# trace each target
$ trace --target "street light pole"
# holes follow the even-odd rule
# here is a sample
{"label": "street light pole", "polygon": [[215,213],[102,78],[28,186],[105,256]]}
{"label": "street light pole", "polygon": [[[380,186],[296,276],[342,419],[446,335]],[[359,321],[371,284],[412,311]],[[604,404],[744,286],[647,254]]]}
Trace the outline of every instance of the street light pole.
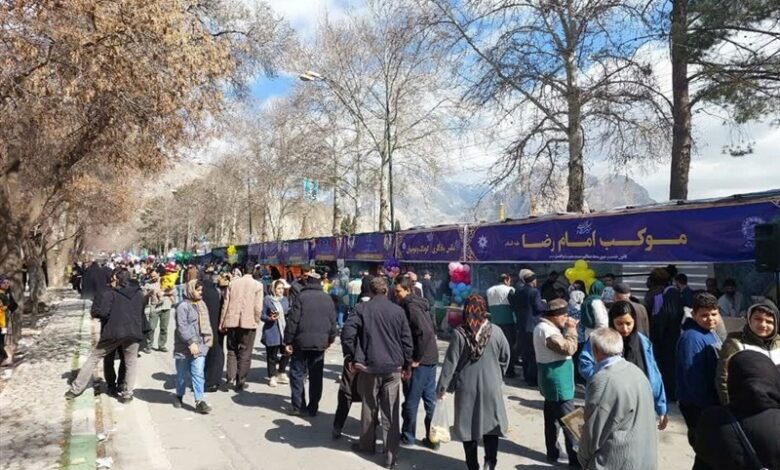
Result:
{"label": "street light pole", "polygon": [[[391,133],[389,114],[389,99],[388,92],[386,89],[385,130],[385,149],[388,166],[388,184],[390,219],[390,230],[395,232],[394,201],[392,152]],[[299,79],[303,81],[310,82],[318,81],[325,83],[337,98],[358,123],[365,125],[362,121],[360,116],[355,112],[341,93],[337,83],[321,74],[314,71],[307,71],[299,75]],[[380,220],[380,225],[385,221]]]}

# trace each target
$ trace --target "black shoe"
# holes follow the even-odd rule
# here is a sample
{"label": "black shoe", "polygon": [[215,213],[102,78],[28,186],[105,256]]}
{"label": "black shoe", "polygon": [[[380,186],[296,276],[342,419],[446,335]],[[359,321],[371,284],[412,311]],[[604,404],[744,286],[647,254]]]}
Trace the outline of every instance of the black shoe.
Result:
{"label": "black shoe", "polygon": [[317,417],[318,413],[318,410],[312,409],[307,409],[307,412],[310,417]]}
{"label": "black shoe", "polygon": [[334,427],[332,430],[332,438],[335,439],[340,439],[342,435],[342,430]]}
{"label": "black shoe", "polygon": [[291,416],[304,416],[305,414],[303,410],[297,408],[293,408],[287,413]]}
{"label": "black shoe", "polygon": [[168,348],[164,346],[162,346],[158,348],[159,353],[160,352],[164,352],[162,353],[168,352]]}
{"label": "black shoe", "polygon": [[119,390],[117,386],[115,385],[109,385],[108,384],[106,393],[110,396],[115,398],[119,396]]}
{"label": "black shoe", "polygon": [[235,384],[231,381],[227,381],[221,385],[221,391],[226,392],[234,388],[235,386]]}
{"label": "black shoe", "polygon": [[130,403],[133,399],[133,395],[131,394],[123,393],[118,397],[118,401],[123,404]]}
{"label": "black shoe", "polygon": [[195,411],[198,413],[203,414],[208,414],[210,413],[212,409],[205,401],[202,400],[196,403]]}
{"label": "black shoe", "polygon": [[573,468],[582,468],[581,465],[578,460],[574,460],[572,461],[570,460],[568,464],[568,467]]}
{"label": "black shoe", "polygon": [[248,384],[246,383],[236,383],[235,388],[234,387],[235,392],[242,392],[248,388]]}
{"label": "black shoe", "polygon": [[432,443],[428,438],[424,438],[422,442],[423,446],[427,448],[435,451],[439,450],[441,444],[437,443]]}
{"label": "black shoe", "polygon": [[174,401],[173,404],[174,408],[179,409],[183,407],[183,397],[179,396],[176,396]]}
{"label": "black shoe", "polygon": [[551,463],[555,463],[558,462],[559,458],[558,456],[553,456],[547,455],[546,457],[546,461]]}
{"label": "black shoe", "polygon": [[400,440],[400,446],[404,448],[411,448],[415,447],[415,442],[410,442],[409,440],[402,438]]}
{"label": "black shoe", "polygon": [[66,399],[67,400],[72,400],[80,396],[80,394],[76,394],[73,392],[69,390],[64,394],[64,396]]}
{"label": "black shoe", "polygon": [[387,460],[385,463],[385,468],[389,469],[393,469],[397,468],[398,463],[397,460],[393,459],[395,460]]}
{"label": "black shoe", "polygon": [[219,385],[210,385],[206,387],[206,392],[211,393],[217,392],[219,389]]}
{"label": "black shoe", "polygon": [[505,375],[505,378],[513,378],[517,377],[517,375],[515,371],[511,369],[509,369]]}

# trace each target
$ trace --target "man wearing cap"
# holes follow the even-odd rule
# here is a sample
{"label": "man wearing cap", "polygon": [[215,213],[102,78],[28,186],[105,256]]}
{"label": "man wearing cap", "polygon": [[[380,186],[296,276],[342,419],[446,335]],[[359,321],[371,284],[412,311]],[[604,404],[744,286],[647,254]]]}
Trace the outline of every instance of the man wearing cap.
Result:
{"label": "man wearing cap", "polygon": [[[301,415],[305,413],[312,417],[317,415],[322,392],[324,360],[324,352],[334,341],[338,332],[337,325],[337,315],[335,306],[329,295],[323,291],[320,274],[312,270],[308,274],[299,294],[293,299],[284,332],[284,341],[286,352],[292,356],[290,367],[290,375],[292,415]],[[307,372],[309,380],[309,397],[308,404],[305,396],[304,379]]]}
{"label": "man wearing cap", "polygon": [[246,388],[246,381],[251,365],[251,356],[254,345],[257,329],[260,323],[263,301],[263,285],[255,279],[252,274],[248,273],[239,278],[232,280],[226,291],[221,313],[219,331],[226,334],[227,342],[227,382],[225,386],[225,391],[233,385],[238,393]]}
{"label": "man wearing cap", "polygon": [[[553,299],[548,306],[533,332],[533,342],[538,368],[538,384],[544,399],[544,414],[546,453],[548,462],[557,462],[560,452],[557,445],[558,429],[558,420],[575,409],[573,398],[575,391],[573,357],[578,348],[577,331],[578,321],[568,316],[568,303],[562,299]],[[580,467],[573,444],[573,437],[568,430],[564,429],[565,444],[570,467]]]}
{"label": "man wearing cap", "polygon": [[520,339],[519,344],[519,352],[523,362],[524,381],[531,386],[537,386],[537,372],[533,338],[534,328],[539,318],[545,310],[545,305],[542,299],[540,292],[537,288],[537,282],[535,273],[528,269],[524,269],[519,272],[524,284],[516,286],[514,294],[509,297],[509,301],[514,311],[517,324],[518,335]]}
{"label": "man wearing cap", "polygon": [[615,301],[627,301],[631,303],[636,313],[636,325],[637,331],[643,334],[649,338],[650,332],[649,321],[646,308],[641,303],[637,302],[632,298],[630,286],[623,282],[621,282],[614,285]]}

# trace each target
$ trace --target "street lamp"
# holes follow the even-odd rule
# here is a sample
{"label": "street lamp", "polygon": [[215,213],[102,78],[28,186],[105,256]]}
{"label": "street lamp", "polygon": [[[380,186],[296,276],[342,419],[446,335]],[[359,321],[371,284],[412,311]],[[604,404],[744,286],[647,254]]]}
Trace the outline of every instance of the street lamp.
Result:
{"label": "street lamp", "polygon": [[[337,83],[317,72],[309,70],[298,75],[299,79],[306,82],[312,82],[317,81],[324,82],[351,115],[355,118],[356,122],[361,124],[367,128],[360,115],[356,113],[347,101],[342,95],[340,87]],[[385,147],[388,165],[388,185],[390,218],[390,230],[395,231],[393,181],[393,171],[392,152],[390,138],[390,121],[386,116],[385,125]]]}

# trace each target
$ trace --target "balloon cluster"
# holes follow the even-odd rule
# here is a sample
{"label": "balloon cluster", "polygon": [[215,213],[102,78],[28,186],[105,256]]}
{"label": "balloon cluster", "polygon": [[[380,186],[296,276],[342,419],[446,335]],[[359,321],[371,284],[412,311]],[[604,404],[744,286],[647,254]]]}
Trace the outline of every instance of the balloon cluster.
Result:
{"label": "balloon cluster", "polygon": [[235,245],[231,245],[227,247],[226,252],[228,258],[227,260],[230,264],[234,264],[238,263],[238,257],[237,250]]}
{"label": "balloon cluster", "polygon": [[596,276],[595,271],[589,268],[587,261],[581,259],[576,261],[573,268],[567,268],[565,271],[565,276],[570,283],[574,283],[576,281],[582,281],[585,285],[587,291],[589,292],[591,284],[596,281]]}
{"label": "balloon cluster", "polygon": [[469,265],[458,263],[460,262],[451,262],[448,266],[450,280],[449,285],[452,295],[452,301],[458,305],[462,305],[467,297],[471,294],[472,290],[471,283],[471,269]]}
{"label": "balloon cluster", "polygon": [[193,257],[193,253],[189,252],[177,252],[175,256],[174,257],[175,261],[180,263],[183,264],[187,264],[191,261]]}
{"label": "balloon cluster", "polygon": [[384,271],[394,279],[400,274],[401,270],[399,261],[395,257],[391,257],[384,262]]}

